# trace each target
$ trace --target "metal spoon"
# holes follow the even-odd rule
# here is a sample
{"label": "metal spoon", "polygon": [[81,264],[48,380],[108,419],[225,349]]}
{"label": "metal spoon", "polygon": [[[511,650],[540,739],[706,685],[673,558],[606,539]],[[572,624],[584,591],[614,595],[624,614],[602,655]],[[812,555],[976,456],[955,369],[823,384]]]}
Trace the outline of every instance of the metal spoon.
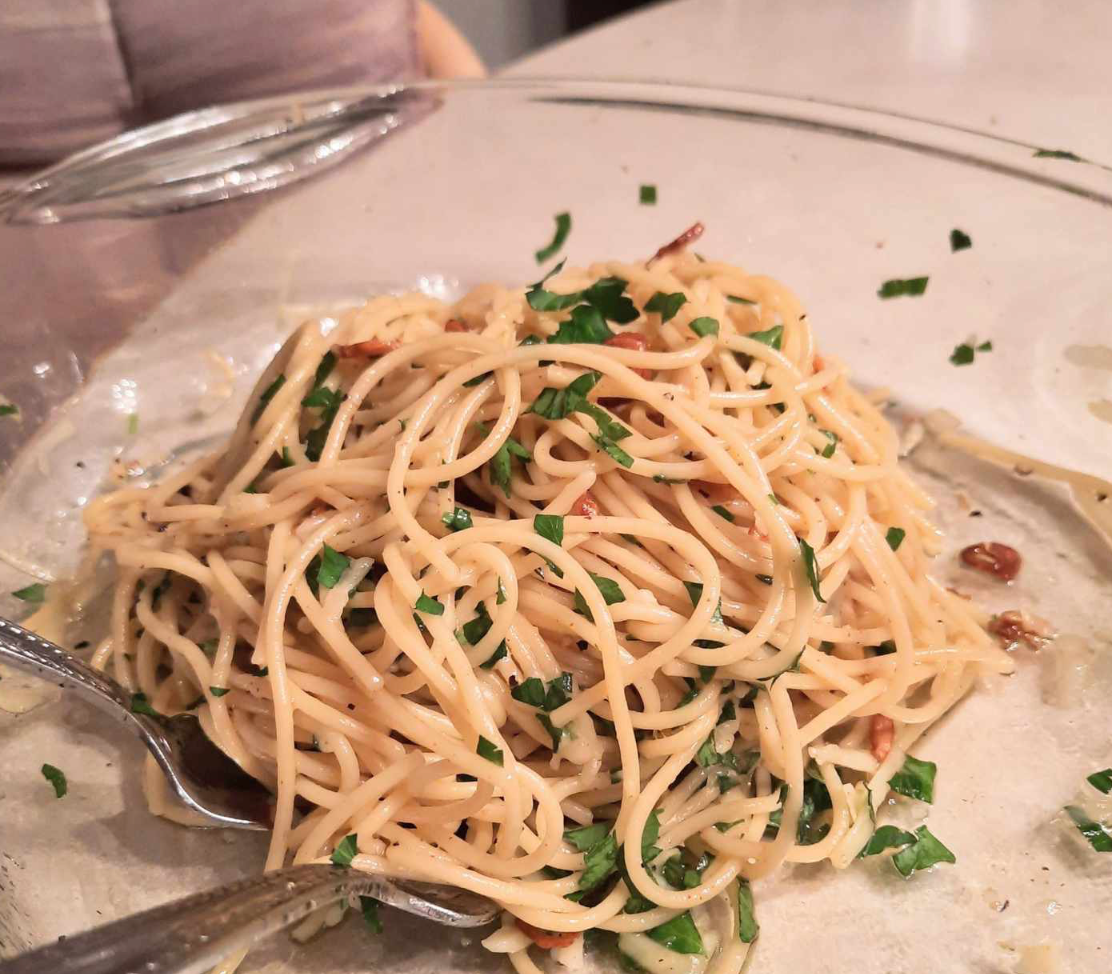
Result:
{"label": "metal spoon", "polygon": [[398,909],[453,927],[479,927],[492,921],[501,910],[492,900],[457,888],[414,882],[390,881],[353,870],[322,864],[287,868],[203,892],[66,939],[0,964],[0,974],[199,974],[210,970],[226,956],[255,944],[267,936],[350,894],[370,896]]}
{"label": "metal spoon", "polygon": [[121,720],[126,727],[142,739],[161,768],[174,792],[188,807],[209,819],[213,827],[265,830],[271,827],[273,797],[262,785],[246,773],[207,738],[195,716],[187,714],[168,717],[143,709],[144,704],[109,676],[92,668],[59,646],[7,620],[0,617],[0,660],[25,672],[73,690],[92,705]]}

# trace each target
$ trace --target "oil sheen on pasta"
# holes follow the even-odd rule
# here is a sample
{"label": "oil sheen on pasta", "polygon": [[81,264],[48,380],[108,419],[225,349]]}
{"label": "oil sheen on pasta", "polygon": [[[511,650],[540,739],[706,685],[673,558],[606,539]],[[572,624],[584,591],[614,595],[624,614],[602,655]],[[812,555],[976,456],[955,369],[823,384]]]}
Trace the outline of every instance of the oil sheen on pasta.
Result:
{"label": "oil sheen on pasta", "polygon": [[[615,931],[626,953],[657,969],[735,974],[750,947],[738,922],[738,898],[787,861],[850,864],[874,831],[873,816],[909,746],[987,671],[1007,672],[1012,664],[981,628],[978,611],[927,576],[939,539],[927,516],[931,503],[898,466],[895,431],[817,341],[797,299],[777,281],[683,253],[643,263],[608,262],[561,272],[543,286],[558,295],[609,287],[608,315],[619,297],[633,300],[634,320],[605,323],[593,341],[546,342],[578,314],[598,326],[587,295],[548,312],[532,308],[524,290],[483,284],[453,306],[419,294],[377,297],[333,322],[308,321],[288,341],[257,385],[226,448],[153,485],[114,491],[88,508],[93,547],[113,552],[118,566],[112,629],[94,659],[166,714],[194,707],[211,739],[277,794],[268,866],[327,861],[338,841],[356,835],[355,869],[456,884],[504,904],[503,927],[485,941],[524,974],[537,971],[538,951],[517,920],[549,932]],[[612,828],[621,862],[583,897],[585,857],[564,831],[601,822]],[[822,837],[805,845],[796,831],[807,775],[820,777],[832,800]],[[702,951],[681,955],[643,934],[692,909]],[[876,714],[891,721],[892,745],[885,756],[870,740]],[[694,868],[682,883],[663,868],[681,852]],[[583,938],[556,953],[574,963]],[[650,821],[660,822],[656,842],[641,841]],[[645,336],[600,344],[605,334]],[[894,549],[888,529],[905,532]]]}

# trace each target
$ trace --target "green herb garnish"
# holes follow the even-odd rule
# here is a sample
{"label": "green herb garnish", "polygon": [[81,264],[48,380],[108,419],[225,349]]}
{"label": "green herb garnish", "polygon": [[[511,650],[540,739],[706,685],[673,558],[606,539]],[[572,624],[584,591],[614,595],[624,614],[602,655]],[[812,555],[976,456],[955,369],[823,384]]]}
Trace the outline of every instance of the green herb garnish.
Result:
{"label": "green herb garnish", "polygon": [[743,879],[738,881],[738,929],[739,939],[745,943],[751,943],[755,941],[759,933],[759,927],[755,914],[753,894],[749,883]]}
{"label": "green herb garnish", "polygon": [[[915,833],[916,843],[905,848],[892,857],[893,864],[899,873],[906,878],[916,871],[928,868],[938,862],[956,864],[956,856],[930,833],[926,826],[920,826]],[[1112,848],[1112,837],[1110,837],[1110,848]]]}
{"label": "green herb garnish", "polygon": [[783,333],[783,325],[776,325],[766,330],[749,333],[746,337],[764,344],[776,350],[780,350],[781,348]]}
{"label": "green herb garnish", "polygon": [[484,737],[479,735],[477,745],[477,754],[489,761],[499,766],[503,766],[504,762],[504,758],[503,751]]}
{"label": "green herb garnish", "polygon": [[672,319],[687,300],[684,292],[666,293],[657,291],[645,305],[645,312],[656,312],[660,314],[662,324]]}
{"label": "green herb garnish", "polygon": [[829,459],[833,456],[840,438],[834,432],[824,429],[819,430],[827,439],[827,443],[821,452],[821,457]]}
{"label": "green herb garnish", "polygon": [[655,205],[657,202],[657,186],[650,184],[641,184],[639,188],[639,202],[643,205]]}
{"label": "green herb garnish", "polygon": [[549,244],[535,252],[535,258],[538,264],[544,262],[556,254],[563,246],[570,231],[572,221],[569,213],[564,212],[555,215],[555,229],[553,237]]}
{"label": "green herb garnish", "polygon": [[56,798],[60,799],[66,795],[68,788],[67,780],[64,772],[52,765],[45,763],[41,767],[41,772],[44,778],[53,786]]}
{"label": "green herb garnish", "polygon": [[735,519],[731,512],[730,512],[724,507],[720,505],[715,505],[710,509],[729,522],[734,523]]}
{"label": "green herb garnish", "polygon": [[286,376],[280,373],[265,390],[261,393],[259,402],[252,416],[252,423],[256,422],[266,408],[266,406],[286,382]]}
{"label": "green herb garnish", "polygon": [[950,242],[951,252],[957,252],[972,247],[972,240],[970,236],[963,231],[955,228],[950,231]]}
{"label": "green herb garnish", "polygon": [[224,687],[210,686],[209,690],[213,697],[221,697],[225,695],[229,692],[229,688]]}
{"label": "green herb garnish", "polygon": [[1112,790],[1112,768],[1108,768],[1094,773],[1088,776],[1086,780],[1095,788],[1104,794],[1109,794]]}
{"label": "green herb garnish", "polygon": [[[617,604],[625,601],[625,597],[618,583],[611,579],[588,572],[602,595],[606,605]],[[578,589],[575,591],[574,602],[576,611],[583,615],[590,621],[594,621],[586,600]]]}
{"label": "green herb garnish", "polygon": [[890,825],[885,825],[876,829],[869,841],[856,858],[864,858],[873,856],[892,848],[901,849],[916,842],[916,836],[911,833]]}
{"label": "green herb garnish", "polygon": [[688,325],[694,333],[700,337],[715,336],[719,335],[719,324],[717,320],[708,316],[702,316],[692,320]]}
{"label": "green herb garnish", "polygon": [[362,916],[366,925],[371,932],[377,934],[383,933],[384,928],[378,911],[379,901],[373,897],[360,895],[359,900],[361,908]]}
{"label": "green herb garnish", "polygon": [[571,316],[560,322],[556,333],[547,338],[547,344],[602,344],[608,339],[614,337],[614,333],[606,323],[601,311],[592,305],[582,304],[572,309]]}
{"label": "green herb garnish", "polygon": [[975,353],[973,345],[962,343],[955,347],[949,359],[950,363],[956,366],[968,365],[974,361]]}
{"label": "green herb garnish", "polygon": [[472,516],[469,510],[456,506],[452,512],[442,515],[441,521],[453,532],[456,532],[472,528],[473,526]]}
{"label": "green herb garnish", "polygon": [[18,408],[15,404],[9,403],[0,403],[0,417],[11,416],[17,416],[19,412]]}
{"label": "green herb garnish", "polygon": [[46,587],[43,583],[34,583],[11,593],[16,598],[31,604],[39,604],[43,603],[45,599]]}
{"label": "green herb garnish", "polygon": [[1112,852],[1112,833],[1102,823],[1094,821],[1079,807],[1070,805],[1064,809],[1067,814],[1080,832],[1096,852]]}
{"label": "green herb garnish", "polygon": [[906,535],[906,530],[896,527],[891,527],[886,532],[886,540],[892,551],[897,551],[902,543]]}
{"label": "green herb garnish", "polygon": [[659,926],[646,932],[649,937],[672,951],[683,954],[704,954],[704,949],[702,939],[688,910]]}
{"label": "green herb garnish", "polygon": [[1057,150],[1037,149],[1032,155],[1037,158],[1046,158],[1063,159],[1071,161],[1083,162],[1086,161],[1074,153],[1067,150]]}
{"label": "green herb garnish", "polygon": [[590,434],[592,439],[600,449],[625,468],[631,468],[634,462],[633,457],[628,454],[615,443],[612,438],[605,435],[598,435]]}
{"label": "green herb garnish", "polygon": [[336,845],[331,857],[331,861],[334,865],[345,868],[350,867],[354,857],[358,853],[357,838],[356,834],[349,834]]}
{"label": "green herb garnish", "polygon": [[884,282],[877,292],[878,296],[883,299],[887,299],[900,296],[920,296],[926,291],[929,277],[924,276],[910,279],[892,279]]}
{"label": "green herb garnish", "polygon": [[417,611],[426,613],[430,615],[439,616],[443,615],[444,611],[444,606],[437,599],[430,597],[426,594],[422,593],[417,600],[414,607]]}
{"label": "green herb garnish", "polygon": [[332,549],[329,545],[325,544],[322,549],[319,567],[316,574],[316,579],[318,586],[330,589],[336,585],[350,564],[350,558]]}
{"label": "green herb garnish", "polygon": [[903,766],[889,781],[890,788],[896,793],[929,803],[933,802],[933,786],[937,767],[936,763],[919,760],[907,755]]}
{"label": "green herb garnish", "polygon": [[816,599],[821,603],[827,602],[821,593],[820,586],[819,571],[815,551],[805,539],[799,538],[799,544],[801,549],[805,571]]}
{"label": "green herb garnish", "polygon": [[162,716],[151,706],[145,693],[141,692],[136,692],[132,694],[130,705],[130,709],[132,713],[143,714],[153,717],[158,717]]}

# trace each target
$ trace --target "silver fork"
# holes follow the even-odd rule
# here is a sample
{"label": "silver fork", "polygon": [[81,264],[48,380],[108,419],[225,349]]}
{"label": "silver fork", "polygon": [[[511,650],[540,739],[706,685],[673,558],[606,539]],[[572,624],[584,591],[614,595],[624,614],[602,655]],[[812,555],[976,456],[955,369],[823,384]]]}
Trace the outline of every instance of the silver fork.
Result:
{"label": "silver fork", "polygon": [[457,888],[412,882],[392,882],[357,871],[324,865],[294,866],[197,894],[40,948],[0,964],[1,974],[202,974],[239,949],[249,948],[270,934],[296,923],[313,911],[349,895],[370,896],[399,909],[453,927],[479,927],[492,921],[501,910],[492,900]]}

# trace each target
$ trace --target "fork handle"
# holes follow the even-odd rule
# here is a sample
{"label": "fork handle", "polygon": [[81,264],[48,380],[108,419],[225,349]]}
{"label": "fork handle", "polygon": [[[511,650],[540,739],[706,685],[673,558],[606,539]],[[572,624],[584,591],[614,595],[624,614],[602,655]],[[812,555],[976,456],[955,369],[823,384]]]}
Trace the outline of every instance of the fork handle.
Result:
{"label": "fork handle", "polygon": [[297,922],[315,910],[351,894],[368,895],[388,905],[454,927],[474,927],[489,923],[500,909],[490,900],[461,890],[416,883],[444,899],[441,904],[408,891],[380,877],[324,864],[285,868],[194,895],[66,939],[0,964],[0,974],[133,974],[202,974],[236,951],[248,948],[273,933]]}

